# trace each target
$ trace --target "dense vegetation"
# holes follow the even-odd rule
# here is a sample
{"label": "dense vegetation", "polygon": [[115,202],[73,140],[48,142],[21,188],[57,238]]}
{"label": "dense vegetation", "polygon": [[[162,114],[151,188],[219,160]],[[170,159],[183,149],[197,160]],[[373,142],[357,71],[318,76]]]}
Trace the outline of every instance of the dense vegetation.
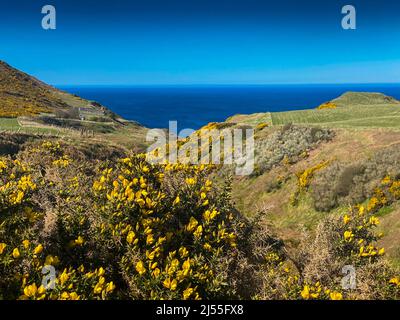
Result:
{"label": "dense vegetation", "polygon": [[[14,156],[1,157],[0,165],[0,297],[7,299],[211,299],[227,298],[256,299],[351,299],[372,298],[385,299],[400,298],[400,280],[396,273],[383,259],[384,249],[375,244],[379,237],[374,230],[379,221],[373,214],[381,207],[400,198],[399,181],[386,176],[382,192],[373,196],[366,206],[360,205],[352,206],[344,216],[327,216],[319,225],[316,232],[305,236],[295,251],[287,249],[284,242],[271,233],[266,215],[261,212],[249,221],[233,208],[229,178],[222,184],[215,166],[168,165],[149,165],[143,155],[107,156],[104,161],[89,157],[75,147],[53,140],[40,140],[27,142]],[[345,265],[353,265],[357,272],[358,287],[350,290],[344,290],[341,285],[342,269]],[[45,265],[54,266],[57,271],[54,288],[45,288],[42,271]]]}
{"label": "dense vegetation", "polygon": [[327,169],[318,173],[312,184],[312,194],[316,209],[322,211],[329,211],[339,206],[348,205],[352,205],[363,202],[368,198],[372,196],[376,188],[380,187],[381,181],[384,177],[394,177],[396,180],[400,178],[400,148],[389,148],[367,159],[353,163],[336,162],[331,164]]}
{"label": "dense vegetation", "polygon": [[36,115],[43,112],[49,112],[54,108],[66,108],[67,105],[52,95],[49,89],[50,87],[39,81],[29,76],[14,69],[5,63],[0,61],[0,96],[1,100],[0,109],[0,115],[3,117],[15,117],[25,115]]}
{"label": "dense vegetation", "polygon": [[298,163],[299,159],[307,157],[309,151],[315,148],[319,144],[331,140],[334,135],[333,131],[319,128],[310,128],[295,126],[288,124],[281,129],[274,132],[264,139],[258,139],[255,146],[256,160],[256,166],[254,175],[258,175],[263,174],[282,162],[289,164]]}

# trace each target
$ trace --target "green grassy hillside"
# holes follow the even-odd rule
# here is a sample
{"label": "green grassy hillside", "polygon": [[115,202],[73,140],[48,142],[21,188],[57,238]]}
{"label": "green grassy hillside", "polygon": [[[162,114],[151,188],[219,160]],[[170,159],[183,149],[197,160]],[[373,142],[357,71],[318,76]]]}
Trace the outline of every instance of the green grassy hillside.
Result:
{"label": "green grassy hillside", "polygon": [[380,128],[384,127],[391,128],[400,128],[400,102],[383,94],[373,93],[349,92],[336,99],[332,100],[338,107],[334,109],[326,109],[320,110],[316,109],[302,110],[286,112],[261,113],[250,115],[237,115],[232,117],[227,120],[229,122],[242,123],[254,125],[265,122],[271,125],[283,125],[288,123],[299,124],[303,124],[336,128]]}
{"label": "green grassy hillside", "polygon": [[400,102],[393,97],[387,96],[381,93],[369,92],[347,92],[340,96],[341,97],[336,98],[330,101],[339,107],[345,107],[357,105],[362,105],[366,106],[369,105],[373,106],[376,105],[395,104],[399,104]]}

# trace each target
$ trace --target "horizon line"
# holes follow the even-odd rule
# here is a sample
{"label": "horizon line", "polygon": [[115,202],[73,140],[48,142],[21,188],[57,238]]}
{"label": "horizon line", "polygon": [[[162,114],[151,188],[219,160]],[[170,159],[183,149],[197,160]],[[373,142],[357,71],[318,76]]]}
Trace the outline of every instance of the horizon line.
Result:
{"label": "horizon line", "polygon": [[312,83],[258,83],[251,84],[251,83],[194,83],[190,84],[178,83],[167,84],[169,83],[149,84],[134,84],[136,83],[128,84],[88,84],[84,83],[80,84],[50,84],[51,86],[58,87],[75,87],[79,86],[86,87],[197,87],[236,87],[240,86],[244,87],[259,86],[325,86],[358,85],[400,85],[400,81],[398,82],[342,82]]}

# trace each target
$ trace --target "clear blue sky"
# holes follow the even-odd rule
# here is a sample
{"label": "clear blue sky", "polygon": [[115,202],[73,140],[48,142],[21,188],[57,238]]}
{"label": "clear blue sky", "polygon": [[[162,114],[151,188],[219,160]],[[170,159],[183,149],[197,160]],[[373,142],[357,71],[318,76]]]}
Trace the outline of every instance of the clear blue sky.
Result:
{"label": "clear blue sky", "polygon": [[[1,42],[0,59],[49,83],[59,85],[91,84],[95,85],[200,84],[259,84],[282,83],[329,83],[400,82],[400,1],[338,0],[301,1],[289,0],[266,1],[246,0],[117,0],[108,1],[92,0],[3,0],[0,15]],[[52,3],[57,9],[57,31],[46,31],[41,28],[41,6]],[[341,25],[341,6],[352,3],[357,9],[357,30],[342,30]]]}

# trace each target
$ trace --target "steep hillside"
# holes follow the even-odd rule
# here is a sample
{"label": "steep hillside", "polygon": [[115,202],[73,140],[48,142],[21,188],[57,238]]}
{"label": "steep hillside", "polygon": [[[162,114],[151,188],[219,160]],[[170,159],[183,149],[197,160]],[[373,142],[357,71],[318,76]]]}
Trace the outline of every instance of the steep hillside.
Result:
{"label": "steep hillside", "polygon": [[119,144],[136,149],[144,148],[146,128],[135,122],[126,120],[115,114],[104,106],[96,102],[83,99],[79,97],[57,89],[27,74],[12,67],[0,60],[0,130],[15,132],[21,132],[29,134],[40,134],[61,135],[81,139],[82,137]]}
{"label": "steep hillside", "polygon": [[78,113],[80,108],[87,112],[92,112],[98,115],[110,116],[112,113],[99,104],[88,101],[59,90],[46,84],[39,80],[25,73],[14,68],[0,60],[0,117],[7,117],[30,116],[46,113],[72,116]]}
{"label": "steep hillside", "polygon": [[4,117],[16,117],[22,115],[33,115],[47,112],[51,112],[55,109],[63,109],[69,107],[60,100],[55,98],[51,93],[52,89],[48,86],[36,79],[13,68],[4,62],[0,61],[0,115]]}

